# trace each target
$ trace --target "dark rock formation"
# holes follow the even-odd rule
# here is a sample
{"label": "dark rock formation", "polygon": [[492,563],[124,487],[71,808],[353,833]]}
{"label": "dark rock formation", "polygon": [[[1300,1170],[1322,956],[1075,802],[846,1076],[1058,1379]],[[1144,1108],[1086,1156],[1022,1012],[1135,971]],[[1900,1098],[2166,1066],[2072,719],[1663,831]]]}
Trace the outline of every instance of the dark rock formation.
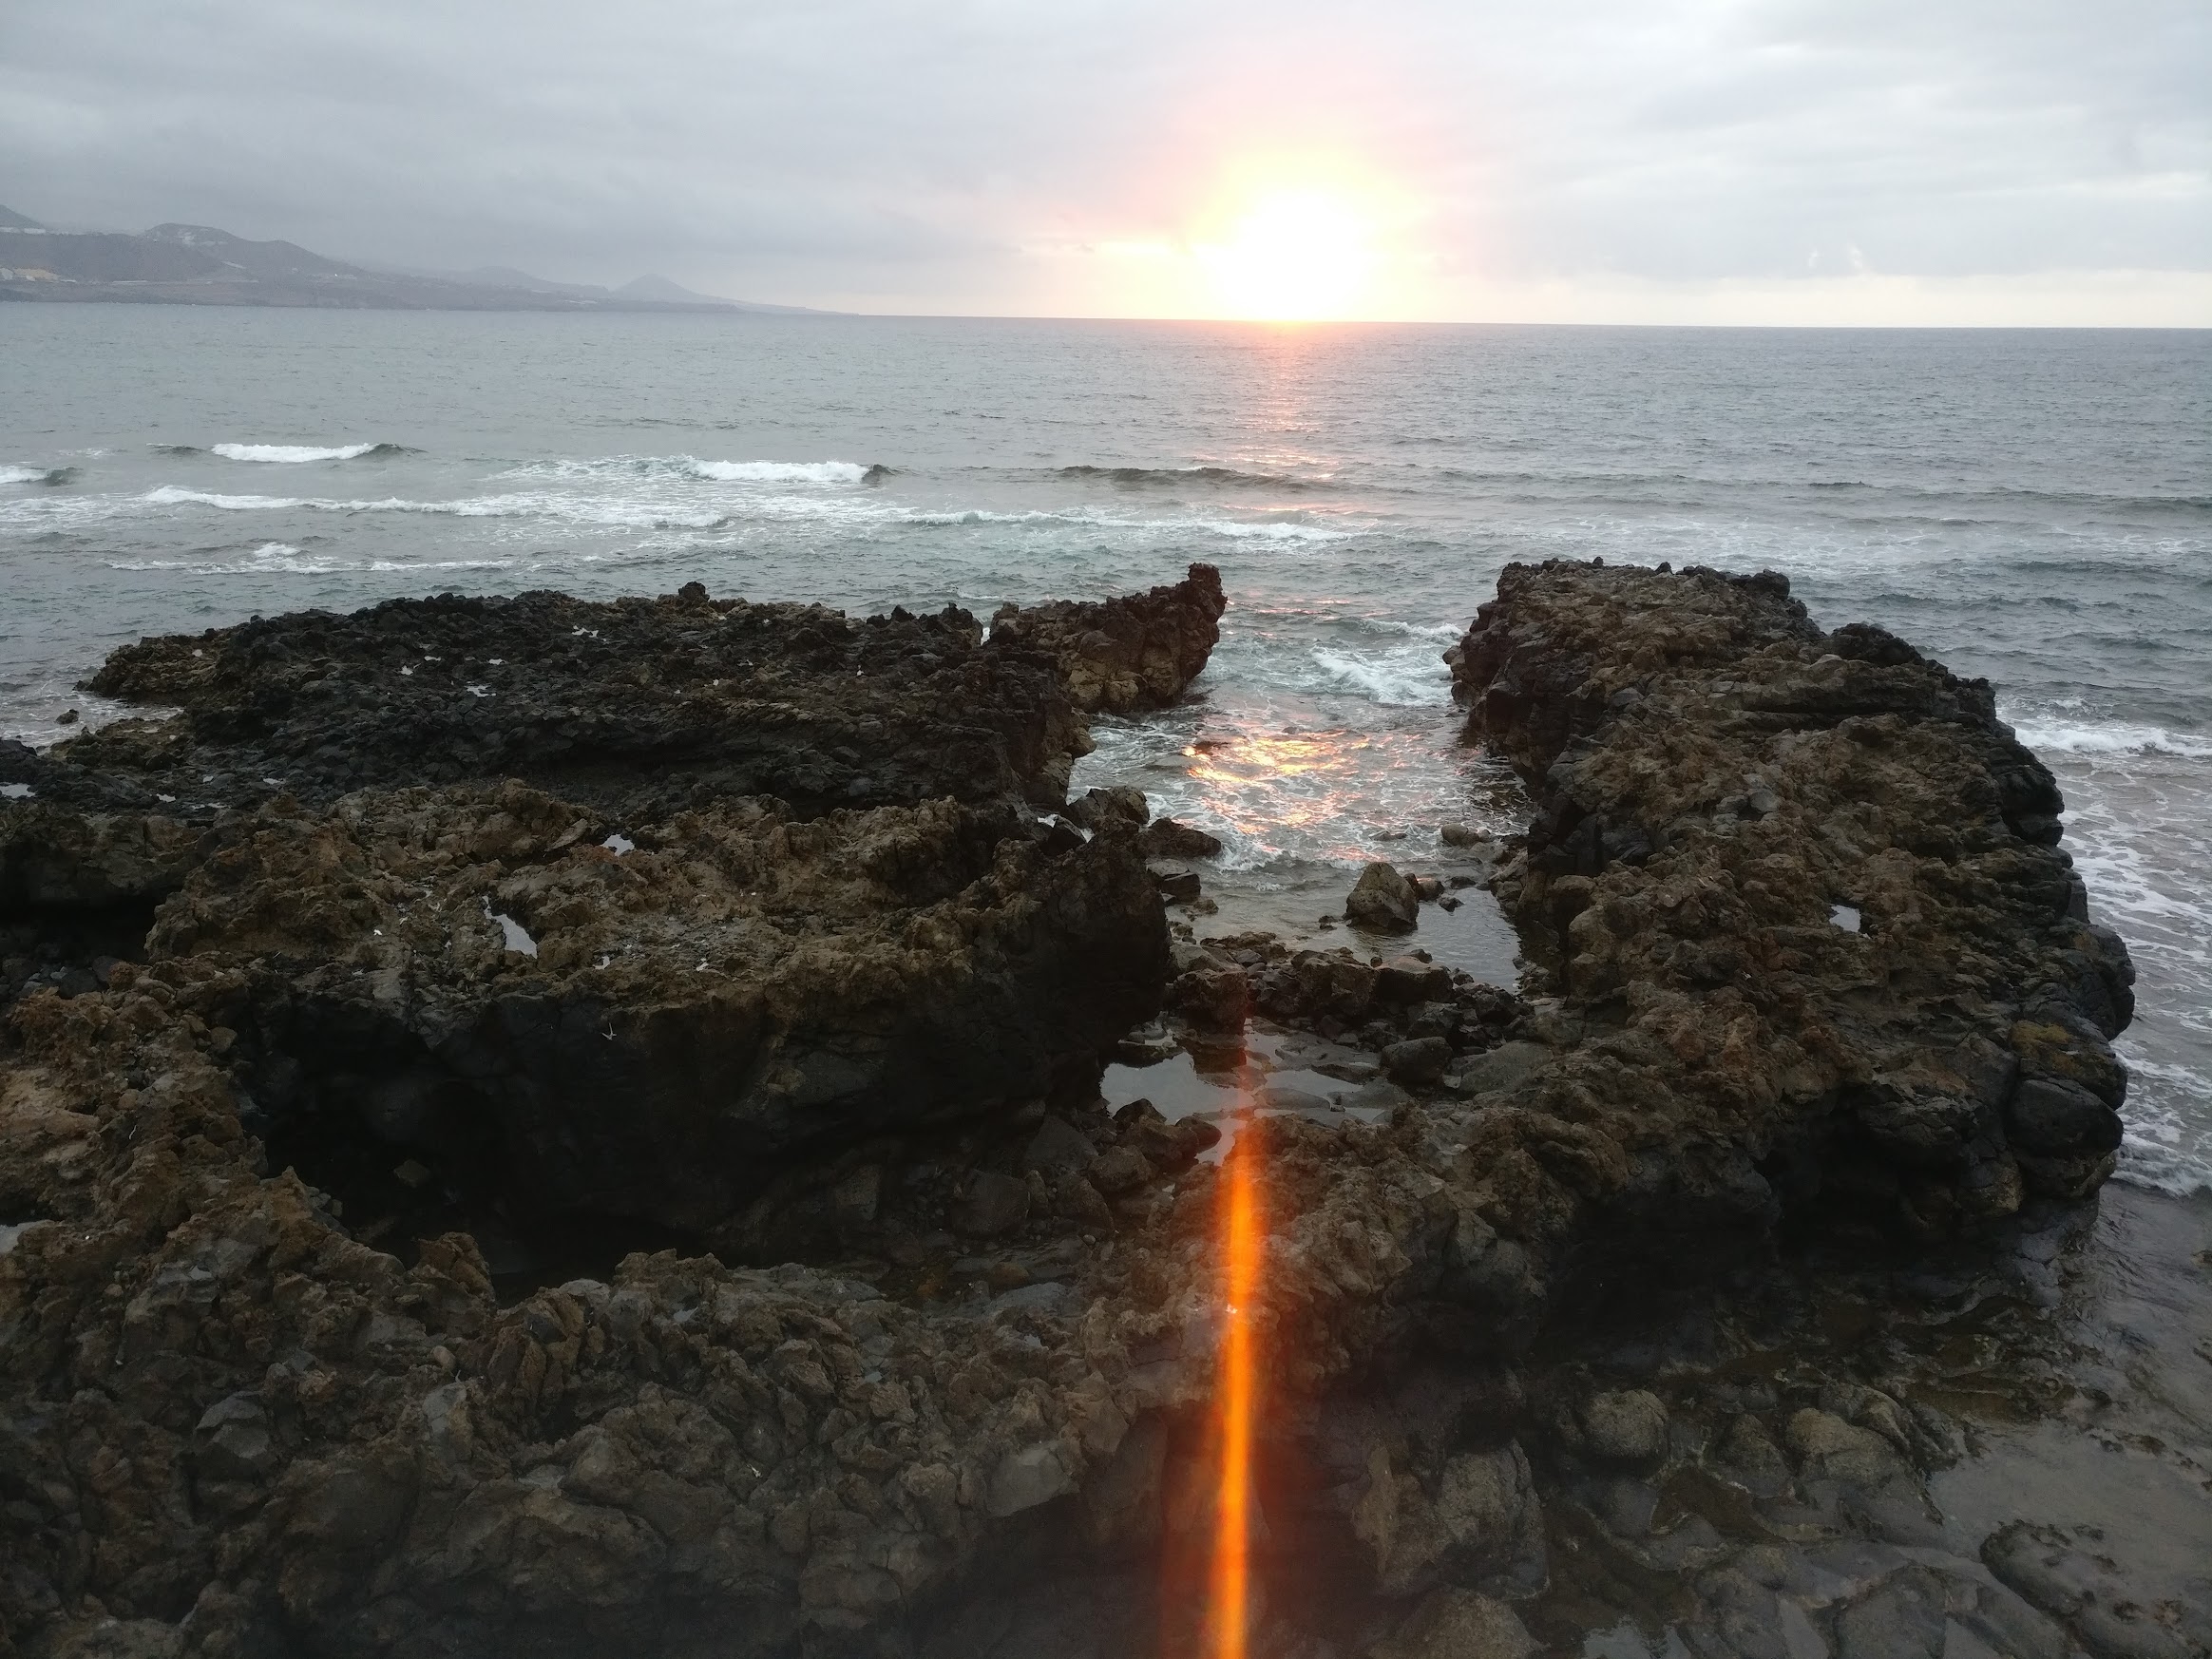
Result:
{"label": "dark rock formation", "polygon": [[1218,621],[1227,604],[1217,568],[1193,563],[1184,582],[1152,589],[1146,594],[1097,601],[1052,601],[1025,608],[1005,605],[992,618],[990,640],[1032,644],[1053,654],[1077,708],[1087,713],[1127,714],[1172,705],[1201,670],[1219,636]]}
{"label": "dark rock formation", "polygon": [[2062,799],[2049,772],[1996,718],[1987,683],[1962,681],[1877,627],[1817,628],[1772,573],[1746,578],[1552,563],[1511,567],[1450,660],[1472,736],[1498,747],[1538,793],[1525,852],[1496,884],[1570,1017],[1614,1032],[1640,1056],[1637,1144],[1667,1122],[1720,1128],[1748,1154],[1728,1184],[1802,1204],[1823,1194],[1859,1212],[1884,1208],[1936,1232],[2011,1214],[2027,1192],[2075,1197],[2110,1173],[2126,1078],[2107,1043],[2130,1016],[2132,967],[2117,935],[2088,923],[2084,888],[2057,843]]}
{"label": "dark rock formation", "polygon": [[[1538,791],[1540,818],[1493,878],[1539,969],[1525,1000],[1422,960],[1287,949],[1261,935],[1169,946],[1137,841],[1145,803],[1099,791],[1048,828],[1023,803],[1043,764],[1070,633],[944,649],[1018,704],[959,709],[992,783],[847,811],[820,791],[782,805],[720,786],[745,737],[703,735],[680,799],[586,772],[355,790],[190,819],[98,793],[149,789],[146,755],[338,730],[255,704],[256,669],[171,727],[28,762],[36,794],[3,809],[22,926],[87,915],[94,890],[147,906],[144,956],[15,1000],[0,1068],[0,1614],[26,1653],[565,1655],[1128,1654],[1174,1638],[1203,1563],[1217,1306],[1211,1126],[1096,1097],[1100,1035],[1168,988],[1183,1049],[1229,1067],[1255,1014],[1319,1077],[1361,1079],[1344,1111],[1268,1088],[1234,1154],[1262,1159],[1268,1259],[1252,1312],[1268,1396],[1255,1655],[1518,1652],[1633,1619],[1690,1630],[1700,1654],[1943,1652],[1945,1618],[1993,1652],[2040,1656],[2115,1597],[2045,1538],[1992,1544],[1991,1573],[1930,1542],[1927,1482],[1956,1437],[1853,1368],[1868,1345],[1806,1289],[1791,1353],[1745,1308],[1686,1344],[1580,1341],[1620,1308],[1756,1259],[1783,1218],[1855,1249],[2025,1226],[2013,1213],[2102,1178],[2124,1076],[2105,1040],[2126,1017],[2126,954],[2081,920],[2048,777],[1991,717],[1987,694],[1864,628],[1822,635],[1771,581],[1555,566],[1510,569],[1456,662],[1481,725]],[[633,1227],[586,1267],[497,1257],[535,1200]],[[295,1153],[314,1118],[357,1126],[325,1175]],[[784,700],[826,731],[851,711],[791,669]],[[917,789],[935,757],[879,767],[862,748],[854,771]],[[154,652],[165,696],[197,696],[176,653]]]}
{"label": "dark rock formation", "polygon": [[714,601],[696,582],[675,597],[595,603],[551,593],[391,601],[347,617],[312,611],[190,636],[151,639],[115,652],[89,683],[104,695],[179,708],[177,719],[114,725],[58,748],[37,792],[63,805],[135,784],[141,808],[197,822],[218,808],[257,805],[281,791],[318,807],[353,791],[510,777],[599,810],[653,819],[734,795],[771,794],[802,813],[937,799],[1060,801],[1070,762],[1087,744],[1050,654],[1009,639],[985,645],[966,612],[851,619],[823,608]]}
{"label": "dark rock formation", "polygon": [[520,1216],[610,1215],[646,1219],[710,1242],[789,1163],[904,1128],[1003,1111],[1079,1076],[1156,1003],[1168,959],[1160,913],[1131,835],[1110,830],[1058,851],[1031,833],[1020,812],[939,802],[798,821],[770,802],[727,803],[636,831],[620,854],[582,832],[591,814],[521,785],[350,795],[326,818],[270,811],[201,865],[158,912],[148,942],[152,961],[189,958],[237,970],[251,990],[240,1034],[258,1057],[253,1094],[279,1118],[360,1118],[443,1180],[473,1180]]}
{"label": "dark rock formation", "polygon": [[1418,925],[1420,898],[1412,883],[1388,863],[1375,861],[1365,867],[1347,899],[1344,909],[1345,920],[1373,931],[1410,932]]}
{"label": "dark rock formation", "polygon": [[1192,859],[1219,855],[1224,845],[1217,837],[1171,818],[1161,818],[1145,826],[1140,844],[1149,856],[1172,859]]}

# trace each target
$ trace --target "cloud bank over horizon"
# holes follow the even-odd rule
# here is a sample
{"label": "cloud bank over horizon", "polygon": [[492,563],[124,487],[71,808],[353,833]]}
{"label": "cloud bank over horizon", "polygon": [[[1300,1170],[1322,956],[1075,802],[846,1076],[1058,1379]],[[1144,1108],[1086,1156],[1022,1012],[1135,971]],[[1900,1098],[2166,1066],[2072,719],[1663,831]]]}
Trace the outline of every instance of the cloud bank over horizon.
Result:
{"label": "cloud bank over horizon", "polygon": [[1400,0],[1377,6],[1076,0],[1057,9],[972,0],[929,9],[850,0],[718,12],[672,0],[454,7],[391,0],[373,8],[17,0],[0,25],[0,202],[62,227],[135,229],[181,219],[358,259],[449,269],[505,263],[565,280],[614,282],[655,269],[696,289],[753,299],[877,312],[1119,315],[1333,315],[1459,320],[2212,323],[2212,12],[2198,0],[1592,0],[1571,12],[1481,0]]}

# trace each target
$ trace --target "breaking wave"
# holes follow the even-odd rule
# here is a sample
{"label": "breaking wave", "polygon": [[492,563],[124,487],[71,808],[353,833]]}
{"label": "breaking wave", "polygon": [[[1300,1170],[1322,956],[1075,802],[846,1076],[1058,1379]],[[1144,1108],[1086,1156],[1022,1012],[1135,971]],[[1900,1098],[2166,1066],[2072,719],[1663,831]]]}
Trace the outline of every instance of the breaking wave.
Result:
{"label": "breaking wave", "polygon": [[2166,755],[2193,759],[2212,759],[2212,736],[2175,733],[2163,727],[2116,723],[2083,722],[2031,717],[2015,722],[2015,733],[2021,742],[2032,750],[2081,755]]}
{"label": "breaking wave", "polygon": [[227,511],[271,511],[293,510],[351,514],[394,513],[471,519],[547,519],[566,523],[656,529],[711,529],[726,526],[729,516],[713,510],[683,512],[658,503],[555,492],[524,492],[441,501],[303,498],[196,490],[175,486],[162,486],[142,498],[156,505],[197,505]]}
{"label": "breaking wave", "polygon": [[[248,462],[288,464],[343,460],[410,453],[407,447],[387,443],[368,443],[335,447],[293,446],[258,444],[218,443],[208,451],[226,459]],[[194,453],[188,446],[161,446],[162,453]]]}
{"label": "breaking wave", "polygon": [[0,485],[27,485],[58,486],[69,483],[77,476],[76,468],[68,467],[40,468],[0,464]]}
{"label": "breaking wave", "polygon": [[657,477],[716,483],[830,485],[872,484],[890,474],[887,467],[836,460],[810,462],[705,460],[692,456],[624,456],[585,459],[567,459],[524,463],[500,476],[563,479]]}

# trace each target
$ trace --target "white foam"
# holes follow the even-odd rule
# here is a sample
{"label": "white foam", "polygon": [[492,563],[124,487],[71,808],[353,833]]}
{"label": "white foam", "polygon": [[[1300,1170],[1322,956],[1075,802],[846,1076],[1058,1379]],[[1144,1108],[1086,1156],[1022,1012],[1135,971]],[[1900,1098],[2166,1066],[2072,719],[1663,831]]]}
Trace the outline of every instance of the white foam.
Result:
{"label": "white foam", "polygon": [[1374,702],[1386,706],[1408,707],[1437,704],[1441,699],[1448,678],[1433,651],[1419,650],[1410,654],[1402,649],[1371,655],[1331,648],[1314,648],[1311,658],[1334,679],[1357,688]]}
{"label": "white foam", "polygon": [[48,475],[45,469],[37,469],[11,465],[0,465],[0,485],[14,485],[39,483]]}
{"label": "white foam", "polygon": [[1207,534],[1237,539],[1292,542],[1333,542],[1346,539],[1355,532],[1289,521],[1251,522],[1188,517],[1170,519],[1134,519],[1110,516],[1078,508],[1063,511],[998,511],[982,509],[916,512],[903,515],[905,522],[935,527],[1061,524],[1087,529],[1117,529],[1161,534]]}
{"label": "white foam", "polygon": [[2195,759],[2212,759],[2212,737],[2176,733],[2163,727],[2111,722],[2074,721],[2058,718],[2031,716],[2014,723],[2018,739],[2032,750],[2085,755],[2164,754]]}
{"label": "white foam", "polygon": [[1846,932],[1857,933],[1861,931],[1862,919],[1860,910],[1855,906],[1838,904],[1830,906],[1829,918],[1832,925]]}
{"label": "white foam", "polygon": [[2126,1127],[2118,1175],[2129,1182],[2181,1197],[2212,1191],[2212,1137],[2203,1119],[2204,1103],[2212,1098],[2212,1080],[2188,1066],[2156,1061],[2141,1053],[2131,1032],[2117,1045],[2130,1074],[2130,1090],[2122,1116]]}
{"label": "white foam", "polygon": [[372,443],[330,447],[219,443],[211,447],[211,453],[235,461],[287,464],[353,459],[368,453],[378,447]]}
{"label": "white foam", "polygon": [[280,542],[264,543],[244,559],[215,561],[170,560],[106,561],[107,568],[127,571],[170,571],[205,575],[329,574],[352,567],[346,562],[304,553],[299,547]]}
{"label": "white foam", "polygon": [[306,510],[344,514],[394,513],[463,518],[543,519],[574,524],[652,528],[715,528],[727,523],[727,515],[715,510],[675,510],[656,502],[561,492],[522,492],[440,501],[302,498],[203,491],[165,485],[147,493],[143,499],[154,505],[200,505],[226,511]]}
{"label": "white foam", "polygon": [[151,490],[142,499],[155,505],[200,505],[229,510],[278,510],[314,505],[301,499],[257,495],[231,494],[195,490],[174,486],[162,486]]}
{"label": "white foam", "polygon": [[693,476],[715,482],[831,484],[857,484],[868,470],[861,465],[836,460],[813,463],[702,461],[685,457]]}
{"label": "white foam", "polygon": [[523,463],[494,476],[505,478],[581,479],[658,477],[693,482],[834,486],[861,483],[869,471],[864,465],[838,460],[806,462],[706,460],[689,455],[664,456],[621,455],[588,459],[568,458]]}
{"label": "white foam", "polygon": [[24,783],[12,782],[0,785],[0,799],[15,800],[31,798],[35,792],[33,786]]}

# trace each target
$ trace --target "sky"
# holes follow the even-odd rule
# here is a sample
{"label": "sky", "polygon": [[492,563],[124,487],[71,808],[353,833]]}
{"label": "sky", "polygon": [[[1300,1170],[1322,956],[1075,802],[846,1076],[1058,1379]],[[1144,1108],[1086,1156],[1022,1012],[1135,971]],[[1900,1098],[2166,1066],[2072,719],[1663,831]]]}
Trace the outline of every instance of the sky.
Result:
{"label": "sky", "polygon": [[0,10],[0,202],[56,227],[136,230],[181,219],[381,263],[452,269],[505,263],[560,279],[616,283],[653,270],[705,293],[880,313],[1694,323],[2212,325],[2212,7],[2203,0],[762,0],[715,6],[696,0],[9,0]]}

